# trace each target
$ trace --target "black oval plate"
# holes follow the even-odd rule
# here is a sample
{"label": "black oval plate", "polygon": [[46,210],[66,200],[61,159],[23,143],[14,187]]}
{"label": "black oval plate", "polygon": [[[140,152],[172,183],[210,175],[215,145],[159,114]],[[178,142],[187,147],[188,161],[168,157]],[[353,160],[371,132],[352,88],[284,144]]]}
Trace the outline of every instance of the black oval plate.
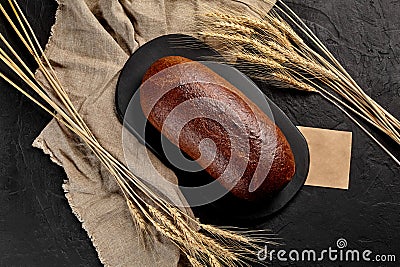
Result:
{"label": "black oval plate", "polygon": [[[116,95],[116,110],[118,117],[125,127],[153,152],[163,163],[175,172],[181,185],[188,186],[195,186],[194,181],[210,182],[214,180],[204,171],[194,172],[189,173],[176,168],[167,159],[162,150],[160,133],[148,123],[141,109],[138,99],[131,99],[140,86],[143,77],[148,68],[157,60],[166,56],[176,55],[199,61],[206,61],[212,58],[221,58],[220,54],[199,40],[187,35],[174,34],[162,36],[151,41],[138,49],[127,62],[121,72],[117,86]],[[271,100],[266,97],[275,122],[282,131],[290,144],[295,158],[296,172],[291,182],[277,194],[258,202],[249,202],[237,199],[229,193],[220,199],[207,205],[193,208],[195,214],[207,223],[226,224],[232,225],[236,222],[240,224],[260,219],[270,215],[283,208],[295,195],[301,188],[305,181],[308,174],[309,164],[309,153],[307,143],[303,136],[282,111]],[[239,89],[251,87],[261,92],[259,88],[246,76],[234,68],[220,63],[211,62],[206,65]],[[141,134],[145,124],[146,130],[146,137]],[[129,113],[135,116],[125,116],[129,105]],[[130,106],[131,100],[138,103]],[[186,196],[190,205],[190,196]]]}

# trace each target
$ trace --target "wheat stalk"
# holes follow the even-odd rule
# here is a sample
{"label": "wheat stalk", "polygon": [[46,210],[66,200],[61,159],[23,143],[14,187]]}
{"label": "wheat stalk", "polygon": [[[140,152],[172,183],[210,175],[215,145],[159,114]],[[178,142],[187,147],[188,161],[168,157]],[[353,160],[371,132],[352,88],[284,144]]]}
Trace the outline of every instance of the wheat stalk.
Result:
{"label": "wheat stalk", "polygon": [[[213,40],[209,44],[219,44],[215,48],[225,55],[236,60],[232,62],[241,70],[253,77],[267,81],[279,87],[292,88],[303,91],[318,93],[343,111],[348,110],[359,116],[366,122],[372,125],[400,144],[400,122],[365,93],[322,43],[292,10],[281,1],[278,1],[281,6],[275,6],[271,12],[258,11],[265,14],[260,18],[249,15],[245,15],[221,8],[201,16],[200,31],[196,32],[207,41]],[[282,14],[295,24],[308,39],[321,50],[322,54],[312,49],[278,13]],[[344,113],[375,141],[400,166],[400,161],[349,113]]]}
{"label": "wheat stalk", "polygon": [[[113,176],[126,200],[128,209],[138,230],[147,236],[152,228],[166,237],[179,248],[193,266],[250,266],[248,260],[254,260],[247,256],[260,249],[260,243],[268,242],[267,235],[261,234],[254,238],[251,231],[242,234],[203,224],[199,222],[154,192],[150,187],[145,184],[141,178],[133,173],[105,149],[100,144],[74,106],[58,78],[55,71],[43,51],[28,21],[15,0],[9,0],[8,2],[13,12],[16,22],[11,17],[0,3],[0,9],[3,14],[18,37],[35,60],[56,97],[50,96],[36,79],[32,72],[4,36],[0,32],[0,39],[7,49],[8,53],[0,47],[0,60],[22,79],[24,83],[35,92],[35,95],[29,93],[10,79],[4,73],[0,73],[0,77],[52,116],[62,125],[78,136],[90,149]],[[233,25],[221,24],[220,27],[237,27]]]}

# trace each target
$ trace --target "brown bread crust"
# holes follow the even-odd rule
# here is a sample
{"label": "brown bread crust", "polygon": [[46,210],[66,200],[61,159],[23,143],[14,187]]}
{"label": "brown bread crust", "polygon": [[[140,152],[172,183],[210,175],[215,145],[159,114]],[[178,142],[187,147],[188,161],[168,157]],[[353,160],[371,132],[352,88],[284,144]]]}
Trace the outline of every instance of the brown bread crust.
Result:
{"label": "brown bread crust", "polygon": [[[237,197],[248,200],[258,200],[282,189],[291,179],[295,172],[295,164],[294,157],[289,144],[280,129],[250,100],[241,92],[217,74],[202,64],[179,56],[170,56],[158,60],[149,68],[143,78],[143,82],[154,76],[155,78],[148,81],[149,85],[141,87],[140,92],[141,106],[150,123],[183,151],[196,161],[215,179],[222,178],[217,180]],[[192,104],[193,110],[188,110],[177,115],[177,121],[169,121],[169,126],[165,127],[164,123],[170,113],[180,104],[190,100],[198,99],[200,97],[205,100]],[[210,139],[215,143],[216,152],[215,157],[205,156],[206,160],[200,157],[199,143],[206,138]],[[183,127],[177,122],[195,110],[203,115],[190,121]],[[227,113],[218,103],[225,103],[243,123],[238,125]],[[178,69],[164,75],[154,75],[168,68],[180,64]],[[239,181],[233,181],[228,178],[240,173]],[[252,180],[259,187],[254,190],[249,190]],[[245,156],[246,146],[250,149],[250,153]],[[163,92],[169,85],[173,89]],[[227,167],[230,161],[234,161],[230,168]],[[205,149],[212,149],[211,146],[204,145]],[[206,165],[207,160],[212,164]],[[179,132],[175,129],[183,128]],[[212,119],[218,117],[218,121]]]}

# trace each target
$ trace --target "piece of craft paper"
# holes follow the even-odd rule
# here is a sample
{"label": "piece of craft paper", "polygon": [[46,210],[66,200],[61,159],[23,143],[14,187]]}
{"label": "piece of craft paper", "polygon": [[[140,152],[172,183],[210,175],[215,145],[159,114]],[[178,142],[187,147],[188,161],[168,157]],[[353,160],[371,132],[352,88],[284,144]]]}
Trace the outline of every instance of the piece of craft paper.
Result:
{"label": "piece of craft paper", "polygon": [[298,127],[307,141],[309,147],[310,157],[310,165],[308,177],[304,185],[344,189],[349,189],[349,183],[350,165],[351,157],[352,133],[350,132],[305,127]]}

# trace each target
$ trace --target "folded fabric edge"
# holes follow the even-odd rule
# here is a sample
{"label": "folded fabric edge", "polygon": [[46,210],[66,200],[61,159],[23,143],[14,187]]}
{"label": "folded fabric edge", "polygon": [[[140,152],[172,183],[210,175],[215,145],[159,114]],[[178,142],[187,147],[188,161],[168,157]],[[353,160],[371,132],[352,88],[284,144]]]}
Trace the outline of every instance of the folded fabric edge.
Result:
{"label": "folded fabric edge", "polygon": [[[72,212],[76,217],[81,224],[83,229],[84,229],[91,241],[97,253],[99,259],[101,263],[105,266],[111,266],[103,256],[103,252],[96,244],[96,239],[91,235],[86,226],[86,224],[76,207],[68,190],[68,180],[64,180],[62,187],[69,205],[71,208]],[[45,141],[41,136],[41,134],[32,142],[32,147],[42,150],[44,154],[49,155],[50,160],[61,167],[63,167],[62,163],[58,160],[48,146]],[[61,13],[61,6],[60,0],[56,0],[58,6],[57,7],[55,15],[55,21],[50,30],[50,34],[47,42],[43,50],[44,52],[48,50],[48,48],[52,45],[53,41],[52,40],[56,26],[57,26],[59,14]],[[36,77],[40,71],[38,67],[34,73]],[[54,121],[54,119],[48,123],[44,129]]]}
{"label": "folded fabric edge", "polygon": [[[86,226],[85,222],[81,216],[80,217],[80,212],[78,211],[70,194],[68,188],[68,180],[64,180],[62,187],[64,191],[66,199],[67,199],[68,203],[71,208],[72,212],[76,217],[81,224],[83,229],[85,230],[93,245],[98,255],[99,259],[104,266],[110,266],[112,265],[108,264],[106,259],[102,256],[103,252],[101,250],[97,245],[96,247],[96,242],[95,238],[91,235]],[[52,162],[53,162],[61,167],[63,167],[61,162],[57,159],[53,153],[49,148],[46,143],[44,139],[39,136],[34,141],[32,145],[32,146],[41,150],[42,150],[44,154],[49,155],[50,158]]]}

